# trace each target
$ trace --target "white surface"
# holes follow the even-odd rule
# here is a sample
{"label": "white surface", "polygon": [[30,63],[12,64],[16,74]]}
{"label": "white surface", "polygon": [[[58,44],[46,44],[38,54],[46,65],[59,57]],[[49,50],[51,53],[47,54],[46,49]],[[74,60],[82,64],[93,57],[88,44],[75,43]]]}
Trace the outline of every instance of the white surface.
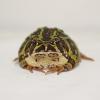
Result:
{"label": "white surface", "polygon": [[[100,100],[100,77],[99,79],[100,73],[100,0],[0,0],[0,100],[55,100]],[[55,74],[46,75],[46,76],[43,74],[38,72],[34,72],[34,74],[32,74],[25,70],[21,69],[18,65],[14,64],[13,59],[17,56],[17,52],[22,42],[30,32],[34,31],[37,27],[41,27],[39,26],[55,26],[63,29],[66,33],[68,32],[71,37],[75,40],[78,45],[78,46],[82,52],[94,58],[95,62],[86,61],[82,61],[78,67],[72,71],[64,73],[63,73],[58,76]]]}
{"label": "white surface", "polygon": [[26,31],[24,30],[28,29],[30,33],[30,31],[40,26],[56,26],[67,29],[67,32],[69,32],[73,30],[76,31],[80,32],[83,31],[91,31],[91,32],[95,31],[100,32],[100,0],[0,0],[0,29],[5,30],[16,30],[16,28],[18,32],[19,30]]}

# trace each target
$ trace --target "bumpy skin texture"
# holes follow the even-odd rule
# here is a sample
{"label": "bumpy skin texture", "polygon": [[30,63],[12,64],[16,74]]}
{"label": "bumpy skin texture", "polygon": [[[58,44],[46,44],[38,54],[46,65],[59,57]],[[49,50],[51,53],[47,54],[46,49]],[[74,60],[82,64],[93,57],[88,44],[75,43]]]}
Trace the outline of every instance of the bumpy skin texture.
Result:
{"label": "bumpy skin texture", "polygon": [[[81,58],[88,59],[88,60],[92,60],[92,59],[87,57],[80,53],[75,43],[69,36],[65,34],[63,30],[57,28],[53,28],[43,27],[38,29],[34,32],[28,36],[22,44],[19,50],[18,55],[18,60],[21,67],[29,70],[32,72],[34,70],[40,71],[46,73],[50,73],[57,72],[59,74],[61,72],[67,71],[72,69],[80,62]],[[41,53],[41,51],[46,53],[50,52],[49,51],[54,53],[52,54],[51,52],[51,56],[49,53],[48,55],[53,58],[54,61],[57,60],[57,53],[60,54],[60,52],[62,56],[66,59],[66,64],[64,61],[64,64],[63,64],[59,66],[59,65],[50,66],[48,65],[45,69],[45,66],[40,66],[42,67],[31,65],[29,65],[26,60],[26,58],[30,57],[32,54],[36,53],[35,57],[38,53]],[[43,57],[39,54],[38,59],[36,59],[36,62],[39,63],[38,61],[39,57]],[[59,58],[58,56],[58,60],[59,62]]]}

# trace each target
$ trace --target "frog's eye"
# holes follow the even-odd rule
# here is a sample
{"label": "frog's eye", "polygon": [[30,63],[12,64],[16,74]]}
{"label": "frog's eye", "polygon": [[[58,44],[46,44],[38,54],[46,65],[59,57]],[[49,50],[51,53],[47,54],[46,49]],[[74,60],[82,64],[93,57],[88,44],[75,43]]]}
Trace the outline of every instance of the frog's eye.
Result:
{"label": "frog's eye", "polygon": [[36,44],[36,40],[32,40],[32,44]]}
{"label": "frog's eye", "polygon": [[36,49],[35,52],[45,51],[45,47],[46,46],[42,45]]}
{"label": "frog's eye", "polygon": [[47,51],[51,51],[56,52],[56,50],[52,45],[48,45],[47,47]]}

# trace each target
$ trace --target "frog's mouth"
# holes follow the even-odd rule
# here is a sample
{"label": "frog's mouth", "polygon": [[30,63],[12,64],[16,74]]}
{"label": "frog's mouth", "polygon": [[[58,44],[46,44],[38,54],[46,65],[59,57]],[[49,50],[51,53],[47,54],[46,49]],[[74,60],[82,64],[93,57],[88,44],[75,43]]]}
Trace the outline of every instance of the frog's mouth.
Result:
{"label": "frog's mouth", "polygon": [[39,67],[40,69],[40,67],[47,68],[51,66],[51,67],[56,66],[62,66],[66,63],[67,63],[68,60],[61,54],[63,53],[57,52],[37,52],[39,53],[34,53],[27,57],[25,60],[26,61],[28,65],[35,67]]}

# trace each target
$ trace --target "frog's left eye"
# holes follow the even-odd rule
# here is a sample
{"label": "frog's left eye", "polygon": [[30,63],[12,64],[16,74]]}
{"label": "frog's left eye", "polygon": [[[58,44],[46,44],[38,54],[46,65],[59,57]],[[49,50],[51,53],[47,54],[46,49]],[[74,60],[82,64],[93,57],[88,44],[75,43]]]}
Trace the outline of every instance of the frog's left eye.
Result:
{"label": "frog's left eye", "polygon": [[32,40],[32,44],[36,44],[36,40]]}
{"label": "frog's left eye", "polygon": [[45,47],[46,46],[42,45],[36,49],[35,52],[45,51]]}
{"label": "frog's left eye", "polygon": [[47,47],[47,51],[51,51],[56,52],[56,50],[52,45],[48,45]]}

